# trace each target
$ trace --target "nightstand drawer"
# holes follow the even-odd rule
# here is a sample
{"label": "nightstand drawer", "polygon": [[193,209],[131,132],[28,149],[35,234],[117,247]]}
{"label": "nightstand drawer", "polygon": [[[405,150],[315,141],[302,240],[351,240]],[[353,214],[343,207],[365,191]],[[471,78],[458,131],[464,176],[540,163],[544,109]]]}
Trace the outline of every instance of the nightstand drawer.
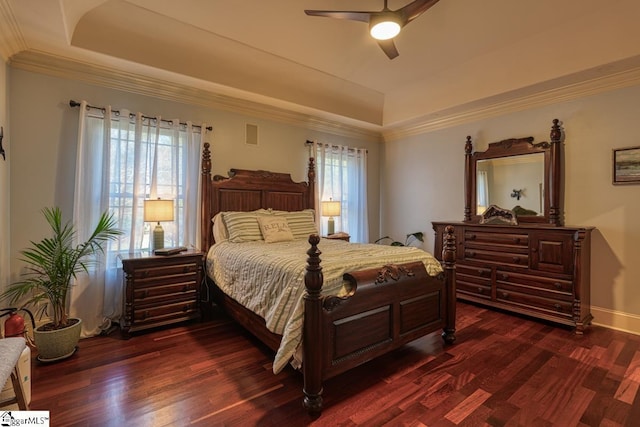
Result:
{"label": "nightstand drawer", "polygon": [[178,302],[155,307],[142,308],[134,310],[133,318],[135,322],[141,321],[148,322],[166,319],[166,318],[194,314],[198,312],[198,305],[196,301],[185,301],[183,302]]}
{"label": "nightstand drawer", "polygon": [[196,263],[184,263],[180,264],[148,267],[135,270],[133,274],[136,279],[145,279],[166,276],[170,276],[181,275],[191,273],[196,274],[200,265]]}
{"label": "nightstand drawer", "polygon": [[137,288],[134,291],[134,301],[137,303],[147,303],[150,301],[159,300],[163,300],[167,298],[174,298],[183,294],[195,296],[198,284],[195,280],[184,282],[172,283],[162,286],[152,286]]}
{"label": "nightstand drawer", "polygon": [[153,287],[162,287],[166,285],[174,284],[178,284],[186,282],[198,282],[198,272],[191,272],[184,274],[177,274],[165,276],[151,277],[145,277],[144,279],[140,279],[136,280],[136,285],[135,290],[142,289]]}

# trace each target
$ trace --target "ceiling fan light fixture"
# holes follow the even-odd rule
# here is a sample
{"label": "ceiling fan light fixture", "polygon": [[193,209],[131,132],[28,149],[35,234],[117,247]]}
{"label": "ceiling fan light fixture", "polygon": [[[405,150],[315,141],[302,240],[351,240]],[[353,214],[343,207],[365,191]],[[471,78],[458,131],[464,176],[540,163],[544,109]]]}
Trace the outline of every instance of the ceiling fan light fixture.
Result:
{"label": "ceiling fan light fixture", "polygon": [[371,20],[370,25],[370,34],[374,39],[381,40],[388,40],[394,38],[400,33],[401,27],[400,21],[395,14],[385,14]]}

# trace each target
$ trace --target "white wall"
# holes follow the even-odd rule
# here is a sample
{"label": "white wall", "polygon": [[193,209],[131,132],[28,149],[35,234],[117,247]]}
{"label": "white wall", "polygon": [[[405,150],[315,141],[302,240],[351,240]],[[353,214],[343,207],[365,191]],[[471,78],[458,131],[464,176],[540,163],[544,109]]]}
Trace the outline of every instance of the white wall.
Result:
{"label": "white wall", "polygon": [[567,225],[596,227],[592,240],[591,295],[595,323],[640,333],[640,222],[640,185],[612,186],[612,149],[640,145],[640,86],[617,90],[572,101],[510,114],[402,139],[385,145],[383,158],[384,182],[382,189],[382,229],[398,238],[411,231],[429,231],[426,249],[433,249],[433,237],[430,221],[462,220],[464,201],[463,188],[464,144],[467,134],[472,136],[475,150],[485,150],[488,143],[511,137],[534,136],[536,141],[548,141],[553,118],[562,120],[566,132],[565,151],[565,221]]}
{"label": "white wall", "polygon": [[[12,89],[10,96],[12,134],[11,205],[11,272],[15,279],[19,271],[18,251],[32,240],[40,238],[48,231],[40,212],[44,206],[60,206],[67,217],[71,215],[73,200],[78,110],[67,105],[70,99],[78,101],[84,99],[96,106],[110,105],[118,109],[125,108],[151,115],[203,122],[213,126],[214,130],[205,140],[212,145],[213,173],[225,175],[230,168],[259,169],[290,173],[295,181],[306,181],[306,167],[309,153],[304,141],[315,139],[326,142],[367,148],[370,156],[369,179],[369,212],[371,235],[375,235],[379,227],[379,180],[378,176],[379,144],[310,130],[305,128],[213,109],[153,98],[12,68],[10,81]],[[246,123],[258,125],[258,146],[244,144]]]}

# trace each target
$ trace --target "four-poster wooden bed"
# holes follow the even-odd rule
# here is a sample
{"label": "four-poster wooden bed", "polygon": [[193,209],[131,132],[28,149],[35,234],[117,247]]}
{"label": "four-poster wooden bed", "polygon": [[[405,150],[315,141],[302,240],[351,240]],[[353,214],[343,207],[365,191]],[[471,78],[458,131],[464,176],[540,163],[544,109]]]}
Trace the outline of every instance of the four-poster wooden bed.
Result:
{"label": "four-poster wooden bed", "polygon": [[[322,387],[323,381],[397,348],[420,337],[441,329],[444,341],[449,344],[455,342],[455,239],[452,226],[444,232],[442,260],[439,274],[431,277],[421,261],[399,265],[385,265],[344,274],[344,280],[351,289],[350,294],[340,297],[322,294],[323,275],[319,245],[322,239],[316,234],[309,235],[304,285],[304,314],[302,336],[302,370],[304,378],[303,405],[311,413],[319,413],[322,408]],[[308,182],[293,183],[290,174],[232,169],[227,177],[211,176],[211,156],[207,142],[202,153],[202,247],[205,252],[215,243],[212,220],[218,212],[241,211],[246,212],[262,209],[285,211],[300,211],[314,208],[314,191],[315,171],[313,158],[309,159]],[[278,351],[282,337],[267,329],[265,320],[222,292],[209,276],[207,281],[218,304],[233,318],[271,348]]]}

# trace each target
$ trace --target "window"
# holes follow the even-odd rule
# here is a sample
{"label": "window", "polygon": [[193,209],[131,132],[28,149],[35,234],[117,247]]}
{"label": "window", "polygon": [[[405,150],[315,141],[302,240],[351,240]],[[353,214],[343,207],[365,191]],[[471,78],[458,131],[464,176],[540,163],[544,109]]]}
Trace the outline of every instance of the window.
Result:
{"label": "window", "polygon": [[80,105],[73,220],[77,227],[79,240],[91,232],[102,212],[109,211],[117,219],[117,227],[124,232],[118,241],[110,242],[104,259],[97,263],[88,276],[79,276],[71,292],[70,313],[83,319],[82,336],[92,336],[109,327],[111,320],[118,320],[122,313],[122,278],[120,274],[118,254],[123,251],[131,252],[149,249],[149,233],[153,224],[144,223],[143,208],[145,198],[174,199],[174,221],[162,223],[165,233],[165,246],[198,247],[199,219],[198,191],[200,168],[200,150],[202,138],[202,127],[174,120],[145,117],[141,113],[131,114],[127,110],[116,111],[88,106],[84,100]]}
{"label": "window", "polygon": [[[350,234],[352,242],[368,242],[367,184],[367,151],[364,149],[318,143],[314,143],[314,151],[316,158],[317,180],[317,189],[316,193],[318,198],[316,205],[321,209],[321,201],[335,200],[341,202],[341,211],[340,216],[334,217],[335,225],[335,231],[342,231]],[[320,213],[320,233],[326,236],[327,228],[327,218]]]}

